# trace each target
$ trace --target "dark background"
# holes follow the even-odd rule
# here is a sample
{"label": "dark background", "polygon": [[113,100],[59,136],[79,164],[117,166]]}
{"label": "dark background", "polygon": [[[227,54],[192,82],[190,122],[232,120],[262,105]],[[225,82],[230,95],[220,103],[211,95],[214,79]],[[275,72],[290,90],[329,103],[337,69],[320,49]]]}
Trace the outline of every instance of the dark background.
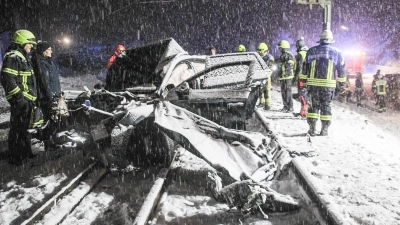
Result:
{"label": "dark background", "polygon": [[[219,53],[232,52],[238,44],[244,44],[249,51],[254,51],[259,42],[264,41],[269,45],[273,55],[277,55],[276,45],[281,39],[285,39],[294,44],[299,37],[304,36],[308,47],[315,45],[322,30],[323,10],[319,5],[310,6],[297,4],[292,0],[278,0],[274,1],[266,0],[177,0],[173,1],[147,0],[95,0],[1,0],[0,32],[10,31],[12,33],[18,29],[27,29],[33,32],[38,39],[47,40],[58,46],[63,51],[77,52],[78,48],[89,48],[93,46],[108,46],[109,55],[117,44],[122,43],[129,47],[162,39],[172,37],[186,50],[191,54],[204,54],[209,45],[215,45]],[[341,49],[359,48],[367,52],[370,63],[378,64],[388,60],[399,60],[400,26],[399,18],[400,6],[397,0],[382,1],[378,0],[361,1],[333,0],[332,11],[332,22],[331,27],[336,41],[335,46]],[[62,44],[61,39],[66,36],[73,40],[70,45]],[[348,26],[348,30],[341,29],[341,25]]]}

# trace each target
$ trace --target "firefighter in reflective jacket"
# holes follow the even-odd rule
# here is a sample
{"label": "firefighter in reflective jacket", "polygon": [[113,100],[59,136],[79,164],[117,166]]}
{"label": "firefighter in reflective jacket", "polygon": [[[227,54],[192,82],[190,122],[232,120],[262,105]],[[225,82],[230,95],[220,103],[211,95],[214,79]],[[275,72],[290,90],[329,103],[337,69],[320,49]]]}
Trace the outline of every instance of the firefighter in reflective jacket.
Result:
{"label": "firefighter in reflective jacket", "polygon": [[386,110],[386,102],[385,100],[387,92],[388,86],[388,85],[387,81],[383,79],[383,75],[381,74],[378,75],[378,80],[375,82],[374,87],[376,91],[377,100],[378,110],[379,113],[387,111]]}
{"label": "firefighter in reflective jacket", "polygon": [[305,59],[308,48],[305,44],[304,39],[302,36],[297,42],[296,40],[296,46],[297,50],[296,61],[294,72],[294,81],[297,81],[298,91],[298,99],[300,100],[301,106],[300,112],[299,115],[306,118],[306,114],[308,109],[307,88],[307,74],[303,73],[303,67],[305,63]]}
{"label": "firefighter in reflective jacket", "polygon": [[34,72],[33,71],[32,65],[28,56],[36,42],[35,37],[29,30],[19,30],[14,33],[12,40],[12,43],[4,57],[4,63],[1,72],[1,83],[5,91],[6,97],[11,106],[10,125],[8,140],[8,146],[10,154],[10,163],[15,164],[20,164],[26,159],[32,155],[30,140],[27,130],[28,130],[31,122],[31,116],[33,107],[37,94]]}
{"label": "firefighter in reflective jacket", "polygon": [[347,103],[348,101],[349,96],[350,98],[351,92],[351,84],[348,77],[346,77],[346,80],[343,91],[340,92],[341,101],[344,103]]}
{"label": "firefighter in reflective jacket", "polygon": [[308,135],[314,136],[316,131],[316,123],[319,117],[322,125],[320,135],[323,136],[328,136],[328,129],[331,123],[332,116],[331,109],[331,103],[334,98],[337,80],[338,82],[339,89],[342,93],[346,81],[345,74],[345,65],[344,60],[339,50],[329,44],[334,43],[332,31],[328,30],[324,30],[320,36],[320,44],[309,49],[306,56],[306,73],[308,74],[307,87],[310,99],[309,100],[309,106],[307,116],[307,121],[309,125]]}
{"label": "firefighter in reflective jacket", "polygon": [[362,73],[358,72],[355,74],[357,74],[355,82],[355,93],[357,102],[357,106],[361,106],[361,100],[364,90],[363,80],[362,77]]}
{"label": "firefighter in reflective jacket", "polygon": [[[271,81],[272,69],[270,73],[261,90],[260,97],[260,102],[259,106],[264,106],[265,111],[266,110],[270,110],[271,104],[271,92],[272,86]],[[272,68],[272,66],[274,62],[274,58],[270,53],[269,55],[268,47],[266,43],[263,42],[258,45],[257,50],[258,54],[261,56],[266,63],[269,68]]]}
{"label": "firefighter in reflective jacket", "polygon": [[284,40],[283,40],[278,43],[278,47],[282,54],[281,55],[279,59],[279,62],[278,81],[280,81],[281,87],[281,91],[282,99],[284,107],[281,111],[284,112],[293,112],[293,108],[292,87],[292,81],[294,77],[294,57],[292,53],[290,51],[290,45],[288,41]]}

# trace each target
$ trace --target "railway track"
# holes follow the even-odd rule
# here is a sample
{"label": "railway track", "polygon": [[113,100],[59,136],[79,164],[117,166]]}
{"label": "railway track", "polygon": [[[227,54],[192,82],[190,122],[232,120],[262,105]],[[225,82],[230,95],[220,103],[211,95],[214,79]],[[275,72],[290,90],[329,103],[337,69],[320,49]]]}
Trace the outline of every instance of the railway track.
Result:
{"label": "railway track", "polygon": [[[89,201],[96,202],[103,201],[99,193],[104,192],[113,197],[111,202],[99,218],[93,219],[90,224],[173,224],[181,223],[192,224],[216,223],[229,224],[248,223],[266,220],[261,214],[245,217],[236,209],[230,209],[223,203],[216,202],[207,188],[205,182],[205,178],[212,169],[203,164],[200,170],[193,169],[195,165],[206,163],[181,147],[175,153],[171,165],[138,169],[128,172],[112,172],[93,163],[86,168],[39,207],[20,224],[68,224],[85,211],[76,212],[81,207],[88,207],[83,205],[88,204],[85,198],[96,193]],[[270,224],[341,224],[343,218],[334,212],[335,205],[324,197],[323,191],[298,161],[295,157],[289,165],[288,172],[284,180],[277,182],[274,187],[281,193],[289,192],[297,196],[301,209],[293,211],[273,213],[268,213]],[[285,148],[278,135],[271,130],[267,121],[260,111],[256,109],[254,118],[260,126],[248,128],[253,131],[259,131],[270,136],[275,139],[280,148]],[[174,200],[179,199],[187,205],[184,206],[174,205]],[[203,210],[206,206],[210,206],[212,212]],[[186,207],[186,212],[181,215],[178,214]]]}

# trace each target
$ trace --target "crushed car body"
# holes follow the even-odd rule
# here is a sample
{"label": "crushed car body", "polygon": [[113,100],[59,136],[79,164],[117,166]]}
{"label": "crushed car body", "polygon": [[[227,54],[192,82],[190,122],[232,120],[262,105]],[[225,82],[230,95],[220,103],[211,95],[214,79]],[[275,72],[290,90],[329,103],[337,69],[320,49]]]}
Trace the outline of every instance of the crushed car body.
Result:
{"label": "crushed car body", "polygon": [[[63,91],[71,114],[67,119],[73,132],[81,132],[83,137],[90,136],[85,143],[85,154],[97,159],[107,166],[114,165],[124,169],[127,165],[143,166],[155,163],[169,165],[176,146],[180,145],[207,162],[220,173],[228,176],[238,182],[248,180],[258,185],[256,189],[252,186],[249,190],[258,190],[264,200],[260,201],[253,196],[243,213],[247,213],[265,203],[265,199],[271,192],[259,183],[274,179],[283,167],[282,163],[287,162],[291,155],[276,147],[273,139],[260,133],[246,131],[245,121],[252,116],[262,83],[272,72],[256,52],[222,54],[214,56],[189,56],[172,38],[136,48],[127,50],[127,58],[118,58],[111,67],[107,76],[105,88],[97,87],[93,90],[86,89],[82,91]],[[214,191],[214,196],[225,193],[219,183]],[[289,201],[293,206],[297,206],[296,201]],[[63,138],[73,143],[71,138]],[[237,203],[230,203],[233,207]]]}

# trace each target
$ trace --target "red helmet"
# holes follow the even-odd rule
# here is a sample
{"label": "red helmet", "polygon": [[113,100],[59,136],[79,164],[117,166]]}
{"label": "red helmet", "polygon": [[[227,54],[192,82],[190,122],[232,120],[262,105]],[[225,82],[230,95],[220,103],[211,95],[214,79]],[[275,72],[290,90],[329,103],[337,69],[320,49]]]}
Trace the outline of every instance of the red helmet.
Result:
{"label": "red helmet", "polygon": [[115,48],[115,52],[118,56],[121,52],[122,51],[126,50],[124,49],[126,48],[122,45],[117,45],[117,47]]}

